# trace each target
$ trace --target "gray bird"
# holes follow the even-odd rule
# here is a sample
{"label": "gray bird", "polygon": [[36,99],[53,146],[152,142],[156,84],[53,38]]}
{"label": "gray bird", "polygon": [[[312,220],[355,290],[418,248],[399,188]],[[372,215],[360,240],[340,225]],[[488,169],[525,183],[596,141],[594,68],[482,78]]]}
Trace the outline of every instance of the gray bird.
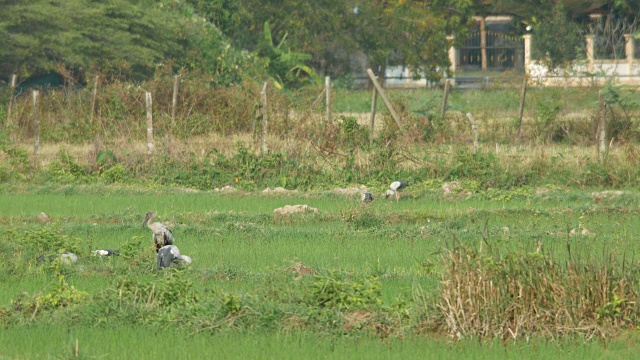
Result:
{"label": "gray bird", "polygon": [[398,201],[400,196],[399,191],[403,189],[408,186],[408,182],[406,181],[395,181],[390,184],[390,189],[386,191],[385,196],[387,198],[393,196],[397,199],[395,200]]}
{"label": "gray bird", "polygon": [[372,202],[374,199],[373,194],[369,192],[364,192],[366,193],[362,193],[361,197],[361,201],[366,204]]}
{"label": "gray bird", "polygon": [[152,239],[156,247],[157,253],[159,249],[166,245],[172,245],[174,242],[174,238],[170,228],[164,224],[160,222],[154,222],[155,213],[149,210],[146,215],[142,225],[144,228],[145,224],[153,232]]}
{"label": "gray bird", "polygon": [[168,268],[173,266],[173,264],[182,265],[189,265],[193,262],[190,257],[185,255],[181,255],[178,248],[173,245],[166,245],[158,250],[157,261],[157,269]]}

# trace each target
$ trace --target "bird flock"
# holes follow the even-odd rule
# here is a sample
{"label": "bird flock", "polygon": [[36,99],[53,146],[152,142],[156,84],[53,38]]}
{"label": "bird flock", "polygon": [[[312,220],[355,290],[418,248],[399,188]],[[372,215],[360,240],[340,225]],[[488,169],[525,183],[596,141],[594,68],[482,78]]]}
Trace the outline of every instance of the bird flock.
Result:
{"label": "bird flock", "polygon": [[[148,211],[145,216],[141,227],[148,227],[152,233],[152,242],[157,254],[157,269],[169,268],[175,265],[182,266],[191,264],[192,260],[189,256],[181,254],[178,248],[175,244],[175,240],[171,229],[164,223],[155,221],[156,214],[152,211]],[[78,264],[78,256],[70,252],[64,252],[59,254],[46,256],[42,255],[37,258],[37,262],[58,261],[62,264],[67,265]],[[408,182],[403,180],[391,182],[388,190],[384,194],[385,198],[395,198],[397,203],[400,198],[400,192],[408,186]],[[92,255],[101,257],[116,256],[120,255],[119,251],[112,249],[100,249],[92,251]],[[370,192],[364,192],[361,196],[362,203],[367,204],[374,201],[374,194]],[[46,215],[42,213],[39,218]]]}
{"label": "bird flock", "polygon": [[[400,198],[400,191],[408,186],[408,182],[403,180],[398,181],[394,181],[390,184],[389,188],[384,195],[387,199],[391,198],[395,198],[397,203]],[[373,202],[374,198],[374,194],[370,192],[364,192],[361,196],[362,203],[367,204]]]}
{"label": "bird flock", "polygon": [[[157,269],[169,268],[175,265],[189,265],[193,262],[189,256],[180,254],[178,247],[174,245],[174,238],[171,229],[163,223],[154,221],[156,215],[153,211],[148,211],[145,216],[142,226],[148,227],[152,232],[152,239],[153,245],[157,254]],[[78,263],[78,256],[71,252],[61,252],[63,253],[52,255],[41,255],[35,260],[39,263],[58,261],[64,265],[74,265]],[[119,256],[120,252],[113,249],[99,249],[91,252],[92,256],[102,257],[115,256]]]}

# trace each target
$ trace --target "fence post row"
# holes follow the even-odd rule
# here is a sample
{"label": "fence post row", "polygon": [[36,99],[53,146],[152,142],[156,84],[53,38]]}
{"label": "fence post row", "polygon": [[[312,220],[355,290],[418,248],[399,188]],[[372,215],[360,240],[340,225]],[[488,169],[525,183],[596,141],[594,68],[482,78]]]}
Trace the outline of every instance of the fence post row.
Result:
{"label": "fence post row", "polygon": [[15,90],[17,81],[17,77],[14,73],[11,77],[10,86],[11,90],[7,111],[7,123],[10,127],[12,124],[12,109],[14,101]]}
{"label": "fence post row", "polygon": [[153,133],[153,126],[152,103],[152,96],[151,92],[146,92],[145,95],[146,109],[147,131],[147,155],[150,156],[154,153]]}
{"label": "fence post row", "polygon": [[331,80],[329,76],[328,76],[326,77],[325,78],[325,85],[326,105],[326,118],[327,122],[331,122]]}
{"label": "fence post row", "polygon": [[466,116],[468,119],[471,125],[471,131],[473,135],[473,155],[477,154],[478,150],[478,130],[477,125],[471,113],[467,113]]}
{"label": "fence post row", "polygon": [[523,115],[525,105],[525,101],[527,86],[528,79],[526,73],[523,78],[521,94],[519,110],[518,124],[517,135],[519,137],[521,133],[521,130]]}
{"label": "fence post row", "polygon": [[377,90],[375,86],[373,87],[372,98],[372,102],[370,120],[370,145],[373,145],[374,138],[375,120],[376,115],[377,99]]}
{"label": "fence post row", "polygon": [[261,96],[262,108],[261,106],[262,114],[262,154],[268,154],[267,137],[268,114],[267,107],[268,104],[267,99],[267,89],[268,83],[265,81],[261,92]]}
{"label": "fence post row", "polygon": [[175,116],[177,104],[178,93],[180,80],[180,76],[175,74],[174,78],[173,91],[172,102],[171,113],[172,125],[176,126],[175,125],[176,123],[175,119]]}
{"label": "fence post row", "polygon": [[32,93],[33,101],[34,125],[34,162],[37,166],[38,162],[40,142],[39,135],[39,128],[40,128],[38,112],[39,108],[38,104],[39,96],[39,91],[34,89]]}
{"label": "fence post row", "polygon": [[94,79],[94,87],[92,95],[91,108],[90,119],[90,123],[93,123],[97,99],[98,87],[99,81],[99,77],[97,74]]}
{"label": "fence post row", "polygon": [[444,86],[443,102],[442,103],[441,116],[443,120],[445,116],[447,108],[448,97],[450,89],[450,83],[449,79],[445,77],[444,80],[445,81]]}
{"label": "fence post row", "polygon": [[387,108],[391,114],[398,128],[402,129],[402,125],[400,121],[399,115],[398,115],[389,99],[387,97],[384,91],[378,81],[376,77],[371,69],[367,69],[367,73],[369,77],[372,81],[374,86],[380,94]]}
{"label": "fence post row", "polygon": [[598,137],[598,146],[600,162],[604,163],[607,150],[606,141],[606,104],[602,92],[599,92],[599,112]]}

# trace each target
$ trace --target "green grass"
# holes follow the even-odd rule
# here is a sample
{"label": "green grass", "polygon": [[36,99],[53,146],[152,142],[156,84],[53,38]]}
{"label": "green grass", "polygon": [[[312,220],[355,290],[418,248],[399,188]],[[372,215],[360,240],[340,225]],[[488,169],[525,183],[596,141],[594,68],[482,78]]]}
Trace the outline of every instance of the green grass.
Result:
{"label": "green grass", "polygon": [[134,328],[56,327],[42,325],[33,327],[5,328],[0,333],[0,359],[75,359],[77,342],[79,359],[210,359],[433,359],[559,359],[631,359],[639,349],[638,341],[632,339],[626,342],[616,341],[608,344],[571,342],[561,343],[535,342],[503,345],[499,343],[480,344],[475,341],[451,342],[445,339],[423,338],[419,337],[390,342],[381,341],[375,338],[347,339],[318,338],[312,334],[298,333],[275,335],[258,334],[249,336],[241,333],[220,335],[200,334],[193,336],[179,331],[167,330],[153,331],[146,328]]}
{"label": "green grass", "polygon": [[[520,80],[512,87],[495,89],[490,91],[480,90],[459,90],[453,89],[448,99],[448,109],[464,113],[468,112],[486,114],[490,114],[494,117],[517,117],[520,101]],[[527,95],[527,104],[524,115],[533,117],[536,113],[538,103],[553,101],[559,105],[563,113],[570,113],[574,112],[587,113],[596,111],[598,107],[598,88],[572,88],[568,89],[538,88],[529,88]],[[387,94],[410,113],[417,114],[431,112],[439,114],[442,105],[443,89],[388,89]],[[337,112],[371,112],[371,91],[363,90],[344,90],[338,89],[332,104]],[[380,99],[377,103],[378,112],[384,110],[384,104]]]}
{"label": "green grass", "polygon": [[[572,248],[572,259],[595,262],[624,257],[629,264],[637,263],[636,254],[640,252],[639,194],[636,190],[598,200],[588,190],[556,190],[536,196],[531,189],[509,200],[491,200],[478,195],[455,200],[445,198],[435,190],[416,185],[405,193],[400,202],[379,200],[364,208],[357,200],[324,193],[291,196],[225,195],[210,192],[188,193],[166,190],[86,192],[79,188],[62,193],[33,191],[0,194],[0,235],[7,242],[7,235],[50,228],[81,241],[80,264],[66,271],[66,281],[94,297],[110,286],[112,280],[126,276],[142,281],[158,282],[163,278],[154,271],[155,255],[149,248],[141,265],[133,268],[125,257],[105,259],[87,256],[91,250],[99,248],[121,248],[133,239],[139,239],[143,248],[151,244],[149,231],[140,225],[146,210],[156,210],[160,220],[171,223],[180,250],[195,260],[188,273],[196,291],[216,295],[235,294],[245,303],[258,305],[262,296],[268,304],[271,295],[282,301],[305,292],[312,278],[298,279],[286,270],[298,261],[324,274],[337,270],[352,277],[377,276],[380,280],[382,305],[393,307],[400,300],[435,296],[440,279],[439,260],[442,250],[457,242],[472,248],[479,248],[483,237],[502,252],[534,253],[537,239],[542,241],[544,252],[558,259],[568,259],[567,246]],[[616,358],[625,356],[625,345],[575,342],[549,344],[542,340],[529,344],[502,345],[469,341],[454,344],[426,336],[381,340],[356,336],[297,334],[286,331],[251,330],[253,325],[212,335],[201,333],[196,336],[175,335],[178,348],[205,358],[214,351],[224,358],[412,358],[420,357],[437,358],[540,358],[534,354],[549,358]],[[57,317],[46,317],[28,326],[10,325],[0,333],[0,358],[57,358],[71,355],[69,347],[78,337],[82,356],[112,358],[125,351],[135,358],[163,358],[176,355],[171,349],[164,352],[156,346],[164,329],[155,326],[136,328],[119,320],[105,329],[85,327],[94,320],[84,318],[78,328]],[[53,280],[46,267],[35,265],[35,253],[11,271],[3,264],[0,304],[10,304],[23,291],[32,294],[50,291]],[[274,218],[273,209],[287,204],[307,204],[320,208],[321,214]],[[48,337],[40,335],[50,330],[48,322],[60,324],[66,329]],[[38,222],[35,217],[41,210],[52,216],[49,225]],[[22,342],[19,348],[6,346],[12,337]],[[578,234],[568,235],[573,228]]]}

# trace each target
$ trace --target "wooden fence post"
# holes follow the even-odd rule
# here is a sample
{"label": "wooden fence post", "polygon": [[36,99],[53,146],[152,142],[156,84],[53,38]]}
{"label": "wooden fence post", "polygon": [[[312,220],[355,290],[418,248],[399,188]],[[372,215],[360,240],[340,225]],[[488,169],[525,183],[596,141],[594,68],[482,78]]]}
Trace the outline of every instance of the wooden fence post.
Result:
{"label": "wooden fence post", "polygon": [[402,129],[402,125],[400,121],[399,115],[398,115],[389,99],[387,97],[384,91],[377,80],[376,77],[371,69],[367,69],[367,73],[374,85],[374,86],[380,94],[387,108],[391,114],[398,128]]}
{"label": "wooden fence post", "polygon": [[93,119],[94,117],[97,99],[98,87],[99,81],[99,77],[97,74],[94,79],[94,87],[92,95],[91,108],[90,119],[90,123],[93,123]]}
{"label": "wooden fence post", "polygon": [[178,93],[180,80],[180,76],[175,74],[174,78],[173,93],[172,100],[171,115],[172,123],[175,127],[176,122],[175,120],[175,116],[177,104]]}
{"label": "wooden fence post", "polygon": [[517,135],[520,136],[521,132],[522,121],[523,117],[523,113],[525,105],[525,101],[527,86],[528,79],[526,73],[523,78],[521,94],[519,110],[518,123]]}
{"label": "wooden fence post", "polygon": [[17,81],[17,77],[14,73],[11,77],[10,85],[11,91],[8,105],[7,110],[7,125],[10,126],[12,125],[12,111],[14,100],[15,90]]}
{"label": "wooden fence post", "polygon": [[328,76],[326,77],[325,78],[325,85],[326,105],[326,118],[327,122],[331,122],[331,80],[329,76]]}
{"label": "wooden fence post", "polygon": [[473,135],[473,155],[477,154],[478,150],[478,130],[477,125],[471,113],[467,113],[466,116],[468,119],[471,125],[471,131]]}
{"label": "wooden fence post", "polygon": [[147,154],[150,158],[154,151],[153,134],[153,126],[152,103],[152,96],[151,92],[145,92],[146,107],[146,111],[147,131]]}
{"label": "wooden fence post", "polygon": [[262,151],[263,155],[268,154],[267,137],[268,115],[267,106],[268,105],[267,98],[267,87],[269,83],[265,82],[262,89],[261,93],[262,111]]}
{"label": "wooden fence post", "polygon": [[607,150],[606,141],[606,104],[602,92],[599,92],[599,104],[600,102],[599,110],[600,114],[599,118],[598,131],[598,146],[600,162],[604,163]]}
{"label": "wooden fence post", "polygon": [[450,84],[449,79],[445,78],[444,90],[441,114],[442,119],[444,120],[445,114],[446,114],[448,97],[450,88],[449,89]]}
{"label": "wooden fence post", "polygon": [[39,103],[39,91],[34,89],[32,93],[33,101],[34,127],[34,162],[37,167],[39,155],[40,140],[39,137],[39,128],[40,128],[38,112],[39,110],[38,101]]}
{"label": "wooden fence post", "polygon": [[374,137],[375,121],[377,102],[377,90],[375,86],[373,87],[372,98],[372,103],[370,119],[370,145],[373,145]]}

